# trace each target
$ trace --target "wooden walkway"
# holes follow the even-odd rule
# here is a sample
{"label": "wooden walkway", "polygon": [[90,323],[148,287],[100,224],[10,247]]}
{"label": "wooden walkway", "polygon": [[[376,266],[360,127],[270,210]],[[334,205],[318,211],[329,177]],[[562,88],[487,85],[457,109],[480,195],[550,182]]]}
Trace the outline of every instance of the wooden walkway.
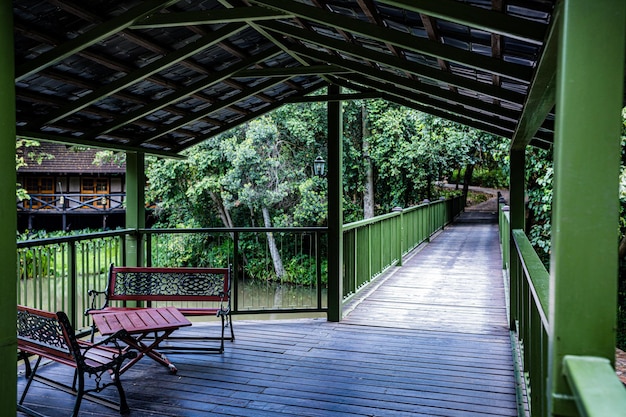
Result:
{"label": "wooden walkway", "polygon": [[[504,299],[504,290],[496,225],[475,220],[480,214],[466,213],[461,221],[447,228],[404,265],[381,279],[377,288],[357,304],[342,323],[330,323],[323,319],[304,319],[265,321],[235,321],[235,343],[227,342],[225,354],[168,354],[179,370],[176,376],[150,360],[144,359],[122,376],[132,416],[246,416],[257,417],[306,416],[326,417],[367,416],[517,416],[515,381]],[[52,416],[67,416],[74,401],[69,395],[35,385],[29,394],[29,403],[36,403],[43,413]],[[114,416],[118,414],[100,405],[84,400],[80,415]],[[61,380],[71,381],[70,369],[52,364],[45,368],[46,374]],[[103,394],[115,398],[115,389],[108,389]],[[22,375],[19,379],[19,393],[25,384]],[[199,331],[199,324],[183,331]]]}

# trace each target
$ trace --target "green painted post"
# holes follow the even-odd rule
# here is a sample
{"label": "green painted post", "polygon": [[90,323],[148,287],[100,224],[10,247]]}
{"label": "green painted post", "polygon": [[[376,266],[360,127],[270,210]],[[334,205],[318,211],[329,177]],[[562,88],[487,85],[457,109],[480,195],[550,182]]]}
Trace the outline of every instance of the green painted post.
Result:
{"label": "green painted post", "polygon": [[[126,157],[126,228],[133,229],[145,228],[145,157],[143,153],[127,152]],[[143,257],[142,236],[137,233],[126,237],[126,266],[143,266]]]}
{"label": "green painted post", "polygon": [[0,357],[5,359],[0,362],[0,402],[3,415],[16,415],[17,382],[17,364],[16,357],[17,345],[16,334],[17,296],[16,273],[16,212],[15,197],[16,193],[15,150],[15,92],[14,69],[13,18],[12,2],[0,2],[0,51],[5,51],[4,56],[0,63],[0,128],[1,135],[0,146],[0,179],[0,195],[4,196],[0,201],[0,264],[3,272],[0,281],[0,296],[3,300],[0,305]]}
{"label": "green painted post", "polygon": [[569,415],[574,409],[570,389],[563,375],[563,358],[567,355],[581,355],[601,357],[614,361],[618,257],[617,233],[618,221],[618,183],[620,163],[620,132],[624,69],[626,2],[610,0],[567,0],[563,3],[557,67],[557,80],[554,164],[554,185],[552,223],[552,243],[549,321],[550,325],[548,390],[549,412],[553,415]]}
{"label": "green painted post", "polygon": [[397,216],[395,220],[396,224],[396,230],[398,250],[397,257],[398,259],[397,266],[403,266],[403,251],[405,244],[404,232],[404,228],[403,209],[400,207],[396,207],[392,210],[400,213],[398,217]]}
{"label": "green painted post", "polygon": [[[520,229],[524,230],[525,218],[525,150],[510,149],[510,186],[509,193],[510,227],[510,233],[516,229]],[[519,320],[518,314],[520,305],[519,302],[519,291],[521,280],[524,279],[521,269],[521,261],[514,247],[514,240],[510,234],[508,241],[509,243],[509,264],[510,270],[509,307],[510,330],[516,330],[516,320]]]}
{"label": "green painted post", "polygon": [[[342,182],[342,139],[343,135],[342,122],[342,103],[338,101],[327,102],[328,132],[328,233],[328,321],[338,322],[342,319],[343,283],[343,218],[342,197],[343,193]],[[339,95],[342,89],[336,85],[330,85],[327,90],[329,95]]]}

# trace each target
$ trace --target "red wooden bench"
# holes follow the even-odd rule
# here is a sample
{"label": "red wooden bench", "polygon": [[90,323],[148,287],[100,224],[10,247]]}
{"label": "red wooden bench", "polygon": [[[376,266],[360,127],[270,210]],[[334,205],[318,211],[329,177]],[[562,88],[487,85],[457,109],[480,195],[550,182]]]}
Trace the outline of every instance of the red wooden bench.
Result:
{"label": "red wooden bench", "polygon": [[[193,306],[175,306],[184,316],[218,316],[221,320],[221,336],[171,337],[167,340],[220,340],[219,348],[184,345],[168,347],[175,350],[195,350],[224,352],[224,340],[234,340],[232,321],[230,317],[230,268],[138,267],[117,267],[112,264],[109,271],[107,287],[104,291],[88,290],[92,305],[85,313],[121,310],[135,308],[126,306],[127,301],[146,302],[145,307],[156,307],[169,306],[176,302],[192,302]],[[96,304],[97,300],[104,295],[104,302],[99,308]],[[230,327],[230,337],[225,337],[225,326]],[[112,301],[119,301],[122,305],[112,306]],[[95,332],[94,325],[92,337]]]}
{"label": "red wooden bench", "polygon": [[[138,354],[134,351],[126,351],[116,342],[127,333],[123,330],[95,343],[78,340],[66,314],[62,312],[53,313],[18,305],[17,319],[18,359],[24,360],[28,380],[18,403],[17,409],[29,415],[42,416],[37,411],[23,404],[32,382],[36,381],[63,390],[76,396],[72,416],[77,416],[83,398],[92,400],[115,409],[119,409],[121,415],[128,413],[129,409],[120,379],[120,368],[125,360],[135,358]],[[45,358],[72,367],[76,369],[73,386],[69,386],[37,374],[42,358]],[[92,392],[99,392],[111,385],[115,385],[118,391],[120,400],[119,405],[101,397],[90,394]],[[95,388],[85,389],[85,380],[93,377]],[[30,355],[38,355],[35,365],[31,368]]]}

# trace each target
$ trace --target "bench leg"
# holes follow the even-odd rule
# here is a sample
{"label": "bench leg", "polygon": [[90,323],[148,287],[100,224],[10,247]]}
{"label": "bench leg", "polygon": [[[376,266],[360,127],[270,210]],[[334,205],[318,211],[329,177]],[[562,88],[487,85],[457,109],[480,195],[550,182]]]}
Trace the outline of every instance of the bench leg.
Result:
{"label": "bench leg", "polygon": [[[28,380],[18,403],[20,405],[22,405],[24,401],[28,391],[34,379],[35,375],[37,371],[42,358],[40,357],[39,356],[34,366],[31,370],[30,363],[26,365],[28,377]],[[27,357],[24,362],[28,361]]]}
{"label": "bench leg", "polygon": [[77,381],[76,394],[76,398],[72,415],[72,417],[77,417],[80,407],[84,393],[84,374],[81,372],[77,372]]}
{"label": "bench leg", "polygon": [[120,402],[120,414],[124,415],[129,413],[130,409],[126,399],[126,395],[121,383],[119,373],[119,369],[116,370],[114,374],[115,381],[115,385],[118,391]]}
{"label": "bench leg", "polygon": [[233,323],[232,318],[229,314],[227,317],[227,324],[230,328],[231,337],[231,341],[234,341],[235,339],[233,328]]}

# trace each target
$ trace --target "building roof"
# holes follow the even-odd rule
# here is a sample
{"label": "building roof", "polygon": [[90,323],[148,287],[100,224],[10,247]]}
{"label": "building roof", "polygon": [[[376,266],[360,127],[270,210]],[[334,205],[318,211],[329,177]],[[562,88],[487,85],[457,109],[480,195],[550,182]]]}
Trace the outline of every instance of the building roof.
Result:
{"label": "building roof", "polygon": [[[379,97],[511,139],[523,133],[534,146],[549,147],[552,143],[555,59],[541,59],[554,45],[554,0],[243,0],[91,0],[82,2],[51,0],[14,0],[17,119],[17,134],[21,137],[140,151],[157,154],[175,154],[206,139],[259,116],[286,103],[307,100],[311,92],[323,92],[327,84],[337,84],[355,94],[325,99]],[[526,117],[523,111],[527,102],[540,109],[540,119]]]}
{"label": "building roof", "polygon": [[[125,165],[120,165],[114,162],[110,161],[100,164],[93,164],[97,149],[76,149],[76,147],[67,146],[62,144],[48,143],[43,142],[38,148],[30,148],[24,158],[27,165],[18,169],[18,174],[28,173],[39,174],[85,174],[89,175],[102,174],[125,174]],[[39,164],[36,157],[30,154],[31,150],[39,154],[53,155],[53,158],[43,158]]]}

